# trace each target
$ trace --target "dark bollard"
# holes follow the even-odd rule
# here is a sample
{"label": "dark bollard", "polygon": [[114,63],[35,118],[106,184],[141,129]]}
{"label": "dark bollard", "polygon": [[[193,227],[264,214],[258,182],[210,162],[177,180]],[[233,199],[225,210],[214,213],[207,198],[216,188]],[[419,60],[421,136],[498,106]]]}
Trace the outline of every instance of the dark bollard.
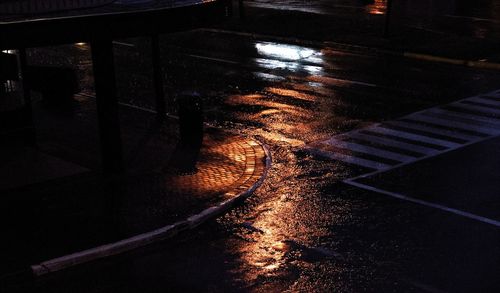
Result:
{"label": "dark bollard", "polygon": [[73,95],[79,92],[78,80],[75,72],[72,68],[41,66],[29,66],[27,70],[31,90],[37,91],[41,93],[43,98],[46,102],[57,104],[64,104],[73,101]]}
{"label": "dark bollard", "polygon": [[174,152],[170,163],[172,167],[181,173],[192,173],[196,171],[196,165],[203,140],[203,109],[201,96],[195,92],[184,92],[178,96],[177,100],[178,104],[179,128],[180,134],[180,140]]}
{"label": "dark bollard", "polygon": [[203,138],[203,113],[201,96],[195,92],[191,92],[189,93],[182,93],[178,98],[178,111],[179,119],[180,141],[182,148],[192,148],[199,149],[201,146]]}

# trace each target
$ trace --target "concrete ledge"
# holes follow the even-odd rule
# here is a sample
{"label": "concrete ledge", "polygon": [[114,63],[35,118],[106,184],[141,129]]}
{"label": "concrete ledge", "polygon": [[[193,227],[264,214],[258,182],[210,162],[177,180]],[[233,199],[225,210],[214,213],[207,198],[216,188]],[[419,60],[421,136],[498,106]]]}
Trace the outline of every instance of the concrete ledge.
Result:
{"label": "concrete ledge", "polygon": [[271,156],[269,151],[264,144],[253,141],[248,145],[264,149],[265,158],[265,165],[262,174],[253,174],[246,182],[254,180],[246,190],[240,192],[236,191],[230,191],[225,194],[232,197],[215,206],[208,208],[197,214],[192,216],[185,220],[145,233],[141,234],[113,243],[107,244],[49,260],[31,266],[31,271],[34,277],[39,277],[103,258],[120,254],[160,241],[170,238],[184,231],[191,230],[210,220],[215,218],[225,213],[251,195],[263,182],[271,165]]}

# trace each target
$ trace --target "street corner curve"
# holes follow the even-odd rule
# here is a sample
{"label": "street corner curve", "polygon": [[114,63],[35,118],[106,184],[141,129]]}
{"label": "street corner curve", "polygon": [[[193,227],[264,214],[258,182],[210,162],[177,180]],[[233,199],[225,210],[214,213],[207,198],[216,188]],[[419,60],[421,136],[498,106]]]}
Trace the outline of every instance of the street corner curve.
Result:
{"label": "street corner curve", "polygon": [[30,266],[29,270],[34,278],[41,277],[80,265],[108,257],[119,255],[157,242],[172,238],[182,232],[195,229],[207,221],[212,220],[226,213],[249,197],[264,181],[267,176],[268,171],[271,167],[272,161],[271,153],[265,144],[255,139],[245,139],[245,141],[253,150],[254,156],[250,156],[255,160],[247,169],[255,170],[251,174],[245,173],[242,177],[247,176],[240,186],[235,187],[234,190],[229,191],[224,194],[227,199],[220,203],[205,209],[199,213],[191,216],[187,219],[170,224],[155,230],[133,236],[116,242],[103,245],[41,262]]}

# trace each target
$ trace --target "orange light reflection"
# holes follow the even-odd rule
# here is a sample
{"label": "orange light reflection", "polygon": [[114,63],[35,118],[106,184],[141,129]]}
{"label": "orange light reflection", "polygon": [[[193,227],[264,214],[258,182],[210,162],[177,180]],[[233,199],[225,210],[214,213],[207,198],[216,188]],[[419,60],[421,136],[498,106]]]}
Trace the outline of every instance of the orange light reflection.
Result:
{"label": "orange light reflection", "polygon": [[374,3],[366,6],[366,9],[369,14],[378,15],[382,15],[386,13],[387,4],[387,0],[375,0]]}

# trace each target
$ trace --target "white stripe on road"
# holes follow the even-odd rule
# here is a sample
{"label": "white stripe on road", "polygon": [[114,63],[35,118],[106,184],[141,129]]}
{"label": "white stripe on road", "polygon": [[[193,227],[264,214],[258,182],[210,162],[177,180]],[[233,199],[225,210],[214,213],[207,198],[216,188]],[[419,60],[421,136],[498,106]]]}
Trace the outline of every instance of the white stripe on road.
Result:
{"label": "white stripe on road", "polygon": [[372,169],[378,170],[387,169],[392,166],[378,162],[360,158],[348,155],[327,151],[321,149],[315,148],[309,148],[308,151],[314,154],[334,160],[341,161],[350,164],[352,164]]}
{"label": "white stripe on road", "polygon": [[488,117],[488,115],[495,115],[500,116],[500,109],[495,109],[488,107],[468,104],[466,103],[459,102],[457,103],[450,104],[450,106],[456,107],[461,109],[483,113]]}
{"label": "white stripe on road", "polygon": [[402,142],[386,137],[381,137],[373,135],[367,133],[353,132],[347,136],[353,138],[386,146],[391,147],[395,147],[403,150],[407,150],[413,152],[421,154],[426,155],[432,154],[438,152],[437,150],[423,146],[410,144],[408,143]]}
{"label": "white stripe on road", "polygon": [[479,21],[495,23],[500,23],[498,20],[490,18],[483,18],[467,16],[459,15],[454,15],[446,14],[445,17],[454,18],[467,19],[475,21]]}
{"label": "white stripe on road", "polygon": [[[355,85],[369,87],[379,87],[375,84],[365,82],[346,79],[336,78],[326,76],[322,75],[315,75],[307,78],[297,76],[293,76],[293,79],[298,80],[305,82],[309,82],[313,81],[321,83],[332,86],[349,85]],[[263,66],[256,66],[253,64],[247,64],[227,59],[210,57],[206,56],[185,53],[184,55],[193,58],[229,64],[233,65],[237,65],[244,66],[248,68],[257,69],[262,69]],[[265,61],[268,60],[268,63],[280,62],[287,63],[285,62],[292,63],[294,62],[282,61],[275,59],[255,58],[255,60]],[[263,74],[270,74],[268,73],[260,72],[258,73]],[[273,69],[279,69],[278,67]],[[281,78],[286,78],[285,76]],[[276,67],[275,65],[272,66]]]}
{"label": "white stripe on road", "polygon": [[380,87],[376,85],[376,84],[358,81],[343,79],[320,75],[312,75],[307,78],[307,80],[322,83],[326,85],[338,86],[341,84],[359,85],[369,87]]}
{"label": "white stripe on road", "polygon": [[[307,150],[328,158],[375,169],[376,171],[356,177],[359,178],[368,176],[412,163],[476,143],[500,134],[500,118],[484,116],[479,113],[464,113],[450,109],[444,109],[445,106],[439,106],[411,114],[396,120],[390,121],[345,133],[321,142],[319,144],[327,144],[350,151],[366,154],[376,157],[388,159],[401,163],[391,166],[386,163],[384,167],[370,160],[357,158],[340,154],[336,154],[334,149],[330,150],[326,148],[316,151],[314,144],[306,148]],[[481,108],[483,112],[500,113],[500,110],[491,109],[486,106],[472,106],[463,102],[470,101],[476,101],[483,98],[476,96],[452,103],[447,105],[471,110]],[[423,155],[421,156],[413,156],[388,149],[384,149],[384,146],[397,148]],[[356,138],[364,142],[355,142]],[[431,145],[425,146],[420,143],[426,143]]]}
{"label": "white stripe on road", "polygon": [[476,132],[485,136],[493,135],[499,132],[497,128],[486,127],[482,125],[473,124],[461,121],[447,120],[448,118],[444,115],[445,116],[439,114],[433,113],[420,113],[416,114],[406,117],[405,119],[434,124],[443,126],[447,127],[451,127],[454,129],[460,130],[471,131]]}
{"label": "white stripe on road", "polygon": [[222,63],[231,64],[240,64],[240,62],[238,62],[230,60],[218,58],[209,57],[205,56],[190,54],[184,54],[187,56],[198,59],[213,61]]}
{"label": "white stripe on road", "polygon": [[487,105],[495,106],[500,107],[500,101],[498,101],[491,99],[486,98],[483,96],[477,96],[479,97],[474,97],[468,100],[475,102],[481,103]]}
{"label": "white stripe on road", "polygon": [[392,152],[369,146],[359,144],[350,142],[343,141],[333,138],[323,142],[323,143],[344,149],[351,150],[357,152],[368,154],[378,157],[384,158],[396,161],[401,162],[409,161],[414,159],[414,157],[407,156],[402,154]]}
{"label": "white stripe on road", "polygon": [[403,118],[405,122],[417,124],[421,125],[422,124],[428,125],[430,127],[440,128],[444,128],[449,131],[456,133],[466,133],[466,135],[470,135],[471,137],[480,138],[487,136],[489,136],[489,134],[482,132],[482,126],[471,126],[467,124],[455,121],[451,121],[429,115],[425,114],[418,114]]}
{"label": "white stripe on road", "polygon": [[135,45],[133,44],[122,42],[116,41],[111,42],[116,45],[119,45],[129,47],[135,47]]}
{"label": "white stripe on road", "polygon": [[398,121],[394,121],[384,122],[387,124],[408,129],[436,134],[467,141],[473,140],[478,138],[478,136],[468,135],[464,134],[451,130],[443,129],[425,125],[402,121],[396,120]]}
{"label": "white stripe on road", "polygon": [[398,130],[388,129],[390,128],[384,128],[383,125],[378,125],[380,126],[371,127],[366,130],[378,133],[384,135],[390,135],[395,136],[406,139],[412,140],[418,142],[422,142],[449,148],[455,147],[460,144],[452,142],[421,135],[419,135]]}
{"label": "white stripe on road", "polygon": [[415,115],[409,116],[407,119],[422,121],[431,123],[438,124],[448,127],[452,127],[456,129],[459,129],[472,131],[486,135],[493,135],[498,134],[499,130],[498,126],[492,125],[486,125],[477,121],[472,120],[459,117],[455,117],[451,115],[437,112],[435,113],[430,111],[427,113],[422,113]]}
{"label": "white stripe on road", "polygon": [[471,100],[467,100],[465,101],[461,101],[460,103],[462,104],[475,106],[480,107],[484,107],[488,109],[493,109],[500,110],[500,105],[496,105],[492,104],[495,101],[491,101],[492,103],[485,103],[481,101]]}
{"label": "white stripe on road", "polygon": [[422,115],[436,116],[434,117],[440,116],[449,120],[462,122],[467,124],[471,124],[480,126],[489,127],[495,129],[500,130],[500,120],[479,115],[464,113],[443,109],[435,108],[437,109],[431,109]]}
{"label": "white stripe on road", "polygon": [[500,221],[495,220],[478,215],[439,204],[422,200],[407,196],[406,195],[389,191],[380,189],[369,185],[364,184],[351,180],[345,180],[344,183],[353,186],[370,191],[390,196],[399,199],[414,203],[436,209],[450,213],[477,221],[495,226],[500,228]]}

